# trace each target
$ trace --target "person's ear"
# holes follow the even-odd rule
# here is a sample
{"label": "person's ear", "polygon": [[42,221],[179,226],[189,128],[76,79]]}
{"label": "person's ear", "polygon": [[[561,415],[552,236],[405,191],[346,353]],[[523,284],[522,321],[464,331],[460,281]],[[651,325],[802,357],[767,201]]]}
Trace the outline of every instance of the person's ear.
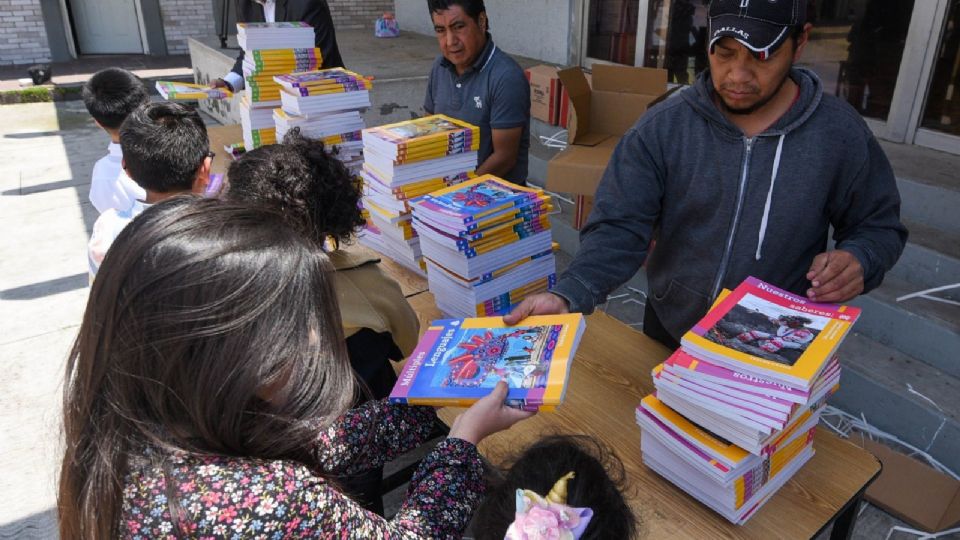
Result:
{"label": "person's ear", "polygon": [[485,32],[487,31],[487,16],[485,12],[483,12],[479,14],[479,25],[481,30]]}
{"label": "person's ear", "polygon": [[809,41],[812,24],[807,22],[803,27],[802,31],[796,40],[793,60],[794,64],[798,62],[806,45]]}
{"label": "person's ear", "polygon": [[198,168],[192,191],[195,193],[204,193],[210,181],[210,176],[213,158],[212,156],[207,156],[199,168]]}

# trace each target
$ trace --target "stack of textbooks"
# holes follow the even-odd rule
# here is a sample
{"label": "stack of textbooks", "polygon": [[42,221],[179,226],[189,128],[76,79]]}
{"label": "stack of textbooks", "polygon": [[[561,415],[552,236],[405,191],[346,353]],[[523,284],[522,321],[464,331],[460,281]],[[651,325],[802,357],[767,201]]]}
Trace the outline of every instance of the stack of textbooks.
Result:
{"label": "stack of textbooks", "polygon": [[251,104],[246,94],[240,98],[240,114],[244,148],[253,149],[263,146],[277,143],[278,139],[273,118],[273,110],[269,107],[256,107]]}
{"label": "stack of textbooks", "polygon": [[743,524],[814,455],[813,438],[825,400],[839,388],[840,366],[834,353],[859,316],[858,308],[813,302],[750,277],[732,292],[724,291],[707,315],[681,339],[682,347],[653,371],[656,394],[645,397],[635,413],[642,432],[642,450],[645,464],[735,524]]}
{"label": "stack of textbooks", "polygon": [[499,317],[441,320],[432,322],[406,363],[389,398],[391,402],[421,405],[466,407],[488,394],[499,380],[504,380],[509,388],[507,402],[512,406],[529,410],[552,411],[563,401],[574,356],[585,328],[585,322],[581,314],[527,317],[519,326],[506,326]]}
{"label": "stack of textbooks", "polygon": [[471,178],[477,166],[477,151],[479,147],[479,127],[441,115],[433,115],[417,119],[363,130],[364,164],[360,175],[364,184],[363,207],[368,224],[358,240],[364,244],[421,274],[426,272],[426,265],[422,258],[419,237],[413,227],[411,201],[415,198]]}
{"label": "stack of textbooks", "polygon": [[427,194],[412,203],[413,226],[419,236],[422,253],[428,269],[427,274],[429,286],[435,297],[438,308],[449,316],[464,317],[496,315],[508,312],[527,295],[549,290],[556,282],[556,263],[548,214],[552,208],[550,198],[542,190],[517,186],[490,174]]}
{"label": "stack of textbooks", "polygon": [[238,43],[245,53],[242,68],[246,89],[239,105],[245,145],[247,150],[274,143],[278,140],[271,110],[281,105],[280,86],[273,78],[278,75],[302,71],[314,70],[323,64],[321,50],[314,47],[314,29],[307,24],[300,22],[281,22],[277,23],[238,23]]}
{"label": "stack of textbooks", "polygon": [[361,113],[371,105],[369,93],[372,85],[368,79],[356,73],[340,68],[274,76],[274,80],[280,87],[281,108],[274,111],[272,120],[279,140],[290,129],[299,128],[304,136],[323,141],[356,176],[363,162],[363,146],[361,133],[365,126]]}

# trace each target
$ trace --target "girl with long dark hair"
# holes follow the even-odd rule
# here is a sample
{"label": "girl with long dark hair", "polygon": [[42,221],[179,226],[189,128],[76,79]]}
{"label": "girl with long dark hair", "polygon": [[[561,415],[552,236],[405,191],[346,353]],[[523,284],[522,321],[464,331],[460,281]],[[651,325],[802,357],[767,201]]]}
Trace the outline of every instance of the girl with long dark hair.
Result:
{"label": "girl with long dark hair", "polygon": [[475,444],[527,415],[503,406],[504,384],[468,410],[452,426],[449,437],[421,462],[399,514],[390,522],[361,509],[326,478],[330,475],[348,474],[374,467],[425,441],[436,418],[431,408],[395,406],[381,400],[347,411],[356,396],[326,255],[274,211],[191,197],[178,197],[151,207],[124,229],[104,259],[68,362],[64,393],[65,450],[59,496],[61,538],[268,537],[457,537],[463,530],[482,492],[482,468]]}

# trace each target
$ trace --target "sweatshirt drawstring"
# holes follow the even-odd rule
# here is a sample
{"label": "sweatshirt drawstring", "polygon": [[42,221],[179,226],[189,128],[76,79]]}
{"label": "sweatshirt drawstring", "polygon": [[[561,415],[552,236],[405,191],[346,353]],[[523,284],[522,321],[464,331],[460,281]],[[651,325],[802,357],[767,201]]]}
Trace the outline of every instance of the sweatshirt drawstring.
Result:
{"label": "sweatshirt drawstring", "polygon": [[770,184],[761,221],[757,249],[755,259],[759,261],[761,259],[762,247],[767,227],[770,209],[772,202],[772,196],[776,179],[778,174],[783,144],[785,138],[785,134],[781,134],[779,138],[772,170]]}

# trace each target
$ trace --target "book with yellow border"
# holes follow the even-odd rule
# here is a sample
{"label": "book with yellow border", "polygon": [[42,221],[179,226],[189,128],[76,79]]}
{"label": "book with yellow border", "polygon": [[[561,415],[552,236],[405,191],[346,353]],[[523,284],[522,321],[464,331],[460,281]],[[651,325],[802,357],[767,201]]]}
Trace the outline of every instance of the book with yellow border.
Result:
{"label": "book with yellow border", "polygon": [[585,321],[581,313],[529,317],[518,326],[506,326],[500,317],[437,320],[432,322],[404,367],[389,398],[392,402],[436,406],[468,406],[489,393],[500,379],[509,385],[507,404],[530,410],[551,410],[563,401],[573,358],[585,328]]}
{"label": "book with yellow border", "polygon": [[207,85],[169,81],[157,81],[155,86],[160,96],[167,100],[174,101],[182,100],[189,101],[204,99],[228,99],[234,96],[232,92],[224,88],[212,88]]}
{"label": "book with yellow border", "polygon": [[860,314],[860,308],[844,305],[817,303],[778,288],[750,276],[706,314],[681,340],[682,346],[691,355],[727,368],[756,375],[793,387],[809,389],[826,366]]}
{"label": "book with yellow border", "polygon": [[466,142],[466,148],[472,148],[479,139],[479,127],[444,115],[437,114],[402,122],[370,128],[364,131],[364,142],[378,148],[388,157],[397,157],[418,147],[434,147],[437,143],[444,147],[453,142]]}

